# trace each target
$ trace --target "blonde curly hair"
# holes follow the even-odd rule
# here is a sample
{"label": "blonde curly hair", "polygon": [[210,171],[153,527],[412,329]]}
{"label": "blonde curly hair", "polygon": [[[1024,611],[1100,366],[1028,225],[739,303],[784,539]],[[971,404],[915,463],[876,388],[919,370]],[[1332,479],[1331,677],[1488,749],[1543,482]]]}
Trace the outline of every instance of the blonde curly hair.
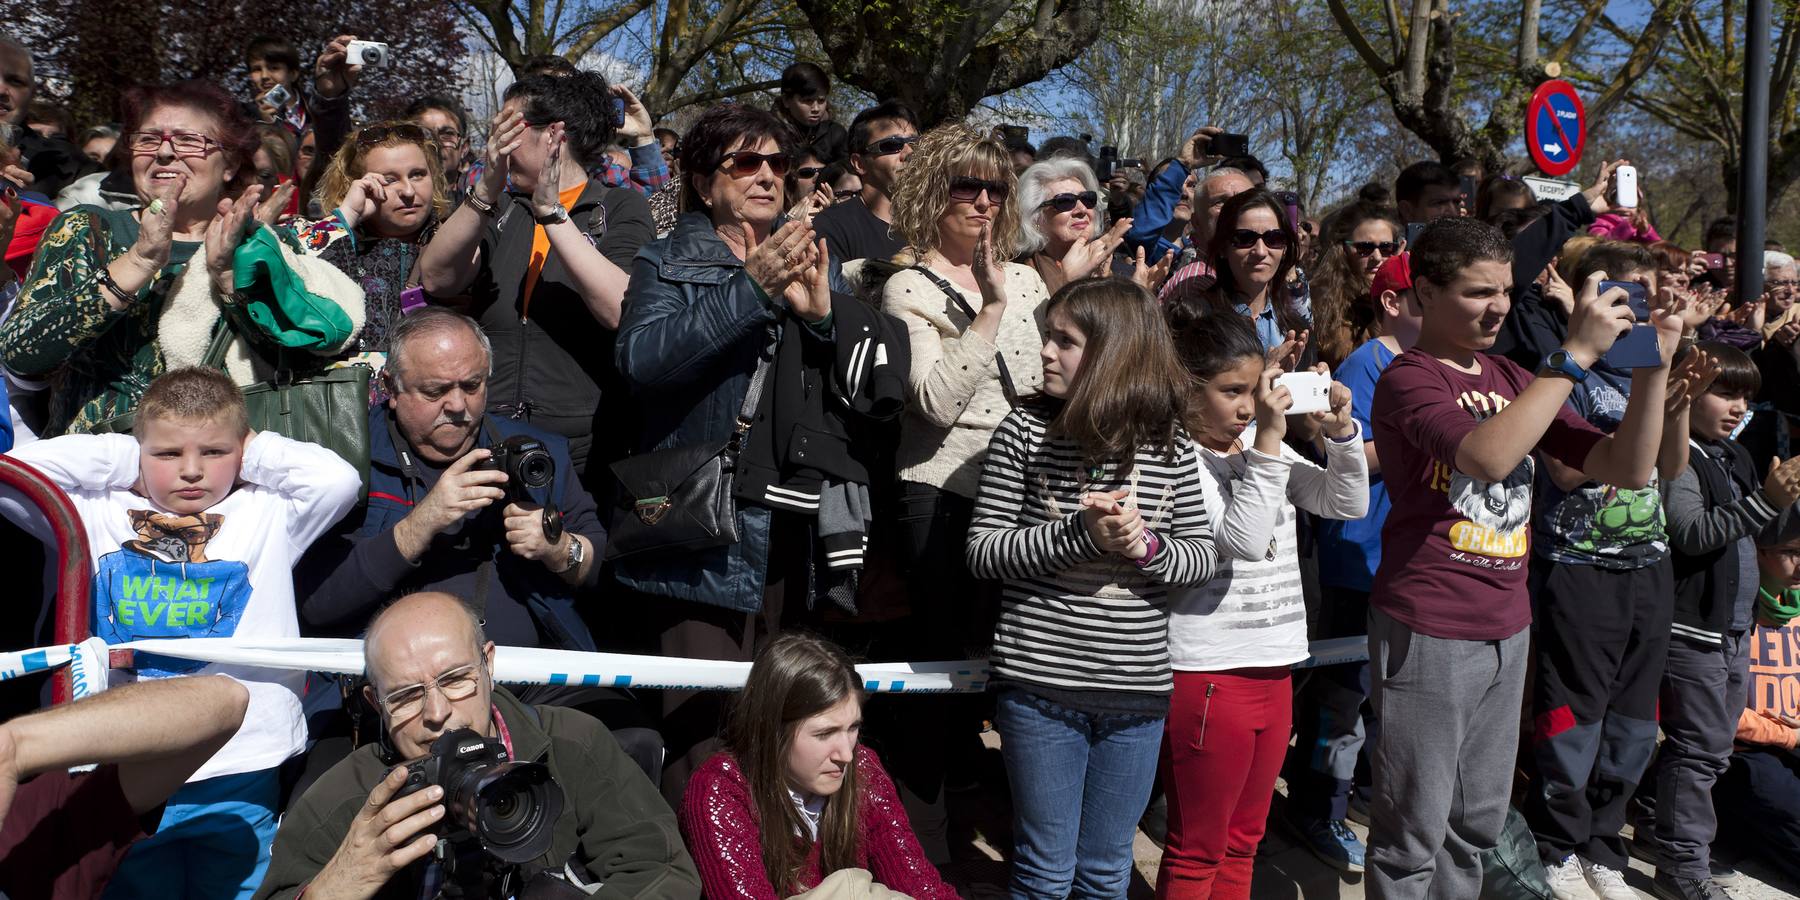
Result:
{"label": "blonde curly hair", "polygon": [[[893,209],[892,230],[907,243],[909,253],[919,258],[939,246],[939,222],[950,204],[949,189],[952,178],[971,177],[1005,183],[1015,196],[1019,185],[1006,147],[986,133],[965,124],[951,123],[936,127],[922,136],[896,179],[892,199]],[[996,262],[1011,261],[1020,241],[1020,216],[1017,206],[1010,200],[1000,203],[991,229]]]}
{"label": "blonde curly hair", "polygon": [[323,210],[333,211],[342,203],[353,183],[366,174],[365,162],[368,151],[382,147],[417,146],[423,153],[432,181],[432,211],[440,221],[451,212],[451,203],[437,148],[428,135],[423,142],[391,133],[378,142],[364,144],[359,139],[363,132],[372,128],[418,127],[415,122],[395,120],[370,124],[350,135],[334,154],[321,175],[314,195]]}

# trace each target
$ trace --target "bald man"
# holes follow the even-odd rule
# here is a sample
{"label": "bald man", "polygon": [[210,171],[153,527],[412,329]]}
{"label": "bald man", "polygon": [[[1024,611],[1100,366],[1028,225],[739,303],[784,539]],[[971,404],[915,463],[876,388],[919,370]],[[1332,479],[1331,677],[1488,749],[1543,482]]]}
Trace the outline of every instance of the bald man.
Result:
{"label": "bald man", "polygon": [[325,773],[286,814],[276,838],[270,872],[255,897],[317,900],[418,897],[438,840],[435,832],[445,816],[442,788],[434,787],[394,800],[404,778],[403,762],[426,755],[437,737],[463,727],[505,742],[513,759],[545,763],[567,798],[549,852],[527,866],[528,871],[571,872],[587,886],[603,885],[600,896],[694,900],[700,893],[698,874],[684,847],[672,812],[602,724],[585,713],[558,707],[524,705],[493,682],[495,648],[462,598],[443,593],[418,593],[400,599],[375,616],[365,636],[365,698],[379,711],[383,730],[379,743],[363,746]]}

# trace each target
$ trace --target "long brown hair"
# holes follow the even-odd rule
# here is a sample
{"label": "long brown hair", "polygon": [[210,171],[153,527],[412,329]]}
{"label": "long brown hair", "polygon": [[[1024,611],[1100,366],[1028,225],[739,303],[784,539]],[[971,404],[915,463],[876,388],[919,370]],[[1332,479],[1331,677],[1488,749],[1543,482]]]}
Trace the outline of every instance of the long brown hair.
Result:
{"label": "long brown hair", "polygon": [[1118,277],[1095,277],[1069,283],[1051,297],[1045,310],[1046,319],[1058,311],[1086,337],[1081,361],[1064,402],[1051,421],[1049,430],[1075,441],[1089,466],[1117,460],[1121,473],[1129,472],[1140,449],[1155,449],[1171,460],[1175,457],[1182,431],[1193,434],[1190,406],[1190,383],[1154,297],[1143,287]]}
{"label": "long brown hair", "polygon": [[1334,369],[1355,349],[1374,336],[1381,317],[1370,298],[1371,280],[1360,259],[1346,243],[1364,222],[1377,221],[1389,224],[1393,240],[1398,242],[1404,234],[1404,228],[1389,208],[1357,201],[1335,213],[1324,226],[1317,270],[1311,279],[1312,341],[1318,348],[1320,358]]}
{"label": "long brown hair", "polygon": [[[764,872],[782,896],[805,890],[797,881],[805,855],[795,835],[807,832],[790,796],[786,760],[799,728],[809,717],[825,712],[851,696],[862,702],[861,680],[845,652],[833,643],[804,633],[789,632],[775,639],[754,662],[745,687],[732,707],[723,740],[746,776],[759,823],[759,839]],[[827,799],[819,828],[821,875],[857,866],[860,777],[853,757],[838,791]]]}

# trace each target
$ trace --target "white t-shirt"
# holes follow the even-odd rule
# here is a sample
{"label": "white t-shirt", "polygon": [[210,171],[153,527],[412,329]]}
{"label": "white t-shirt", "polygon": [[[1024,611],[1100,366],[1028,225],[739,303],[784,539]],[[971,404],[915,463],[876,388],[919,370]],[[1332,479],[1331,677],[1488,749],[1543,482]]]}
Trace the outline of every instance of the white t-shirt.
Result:
{"label": "white t-shirt", "polygon": [[[292,573],[305,549],[355,505],[361,481],[355,468],[325,447],[262,431],[246,447],[238,487],[201,515],[170,514],[130,489],[139,477],[139,447],[127,435],[71,435],[44,440],[16,449],[13,456],[39,470],[70,496],[85,530],[94,571],[93,632],[114,644],[138,638],[231,637],[274,639],[299,637]],[[269,769],[303,750],[307,732],[300,704],[304,672],[197,663],[139,655],[137,678],[153,678],[195,674],[226,674],[244,683],[251,699],[242,725],[228,743],[191,777],[190,781]],[[12,491],[0,493],[0,512],[36,533],[46,530],[41,516]]]}
{"label": "white t-shirt", "polygon": [[[1213,671],[1291,665],[1308,657],[1306,613],[1297,548],[1295,507],[1332,519],[1357,519],[1366,512],[1368,472],[1360,434],[1346,442],[1326,440],[1328,468],[1320,468],[1283,444],[1277,457],[1251,449],[1227,455],[1201,447],[1202,487],[1206,509],[1210,511],[1219,559],[1218,573],[1203,585],[1170,591],[1169,647],[1175,671]],[[1249,449],[1255,437],[1254,424],[1242,434],[1241,444]]]}

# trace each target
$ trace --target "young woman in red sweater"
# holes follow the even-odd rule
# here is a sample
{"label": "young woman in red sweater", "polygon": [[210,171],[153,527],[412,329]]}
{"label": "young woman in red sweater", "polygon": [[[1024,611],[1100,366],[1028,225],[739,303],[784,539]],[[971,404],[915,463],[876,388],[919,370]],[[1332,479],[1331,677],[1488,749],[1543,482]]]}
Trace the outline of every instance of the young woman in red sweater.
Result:
{"label": "young woman in red sweater", "polygon": [[874,752],[857,744],[861,724],[862,682],[843,650],[826,640],[791,632],[774,640],[756,661],[727,722],[725,748],[700,767],[688,783],[679,812],[680,825],[709,900],[775,900],[805,893],[828,882],[825,893],[841,897],[840,890],[878,898],[896,892],[918,900],[956,900],[956,893],[925,858],[890,779]]}

